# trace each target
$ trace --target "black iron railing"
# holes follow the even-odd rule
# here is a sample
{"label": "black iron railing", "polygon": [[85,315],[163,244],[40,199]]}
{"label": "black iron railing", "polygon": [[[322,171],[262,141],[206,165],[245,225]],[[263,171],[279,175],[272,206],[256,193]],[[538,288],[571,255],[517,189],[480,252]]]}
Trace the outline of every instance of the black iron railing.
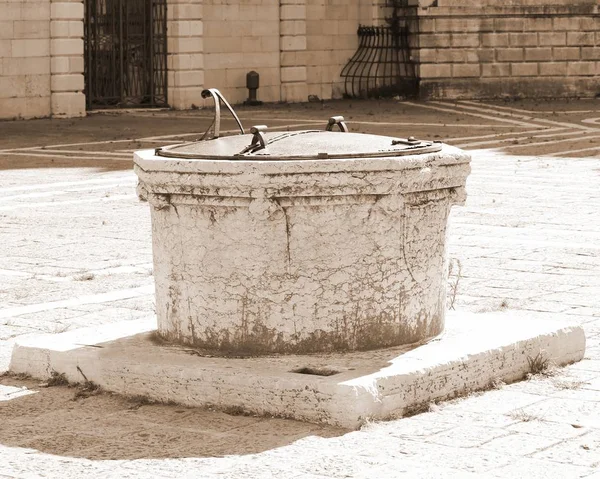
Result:
{"label": "black iron railing", "polygon": [[167,33],[166,28],[167,0],[85,0],[85,94],[88,108],[162,106],[167,106]]}
{"label": "black iron railing", "polygon": [[391,26],[359,26],[358,30],[359,44],[357,51],[342,70],[341,77],[345,79],[345,92],[348,97],[368,97],[391,96],[402,94],[413,93],[416,87],[416,78],[414,64],[410,57],[407,27],[396,24]]}

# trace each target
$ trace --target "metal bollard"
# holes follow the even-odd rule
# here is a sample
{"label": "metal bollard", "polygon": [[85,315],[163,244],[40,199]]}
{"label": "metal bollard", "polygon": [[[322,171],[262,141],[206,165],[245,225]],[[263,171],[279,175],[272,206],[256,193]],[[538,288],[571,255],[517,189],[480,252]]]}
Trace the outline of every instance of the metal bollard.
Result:
{"label": "metal bollard", "polygon": [[248,88],[249,94],[248,99],[243,104],[253,106],[261,105],[263,103],[257,100],[257,91],[259,87],[259,82],[260,78],[259,74],[255,71],[249,71],[246,76],[246,87]]}

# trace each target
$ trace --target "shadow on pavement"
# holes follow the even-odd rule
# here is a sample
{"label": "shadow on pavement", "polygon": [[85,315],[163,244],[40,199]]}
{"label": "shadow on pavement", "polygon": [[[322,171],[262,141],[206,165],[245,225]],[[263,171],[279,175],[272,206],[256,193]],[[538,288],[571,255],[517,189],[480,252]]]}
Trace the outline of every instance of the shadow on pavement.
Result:
{"label": "shadow on pavement", "polygon": [[347,433],[343,429],[289,420],[232,415],[208,409],[189,408],[175,405],[145,404],[144,399],[128,399],[105,393],[76,398],[79,389],[67,387],[38,388],[40,382],[4,377],[0,380],[3,385],[24,386],[39,392],[0,403],[0,444],[12,447],[30,448],[54,455],[84,458],[92,460],[156,458],[211,457],[257,453],[286,445],[308,436],[334,437]]}
{"label": "shadow on pavement", "polygon": [[[234,106],[247,130],[251,125],[266,124],[271,128],[310,129],[323,129],[331,115],[344,115],[351,131],[405,138],[411,136],[425,140],[437,140],[469,150],[493,149],[512,156],[565,157],[596,157],[600,151],[600,102],[574,101],[467,102],[420,102],[385,100],[333,100],[323,102],[296,104],[268,104],[258,107]],[[0,170],[43,168],[95,168],[101,171],[124,170],[131,168],[132,163],[123,157],[123,152],[175,143],[177,134],[199,134],[208,128],[212,120],[212,107],[201,110],[185,111],[129,111],[91,114],[84,118],[66,120],[44,119],[21,121],[0,121],[0,150],[22,149],[18,152],[0,152]],[[121,159],[81,158],[77,150],[101,150],[103,157],[120,151]],[[223,113],[221,129],[235,131],[237,127],[228,113]],[[46,157],[35,156],[36,151],[26,152],[22,148],[50,146]],[[61,145],[62,152],[52,158],[51,145]],[[157,136],[166,138],[138,145],[141,140]],[[188,135],[183,141],[193,139]]]}
{"label": "shadow on pavement", "polygon": [[133,167],[133,161],[117,159],[113,160],[104,160],[88,158],[70,158],[66,159],[62,158],[58,159],[21,156],[7,157],[2,158],[0,152],[0,171],[5,170],[34,169],[65,168],[84,168],[99,172],[126,170],[131,170]]}

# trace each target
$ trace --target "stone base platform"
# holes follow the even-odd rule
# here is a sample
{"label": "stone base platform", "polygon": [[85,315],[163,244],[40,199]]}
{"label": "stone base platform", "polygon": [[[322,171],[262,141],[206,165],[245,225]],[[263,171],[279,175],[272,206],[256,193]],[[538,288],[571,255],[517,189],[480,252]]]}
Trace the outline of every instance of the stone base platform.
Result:
{"label": "stone base platform", "polygon": [[417,411],[432,402],[451,398],[490,387],[495,381],[514,382],[524,377],[532,368],[531,363],[548,361],[557,366],[582,360],[585,350],[585,336],[582,328],[551,320],[534,319],[508,312],[481,313],[451,312],[447,317],[445,334],[425,344],[374,351],[336,354],[234,358],[214,357],[209,353],[178,346],[164,345],[154,339],[155,317],[23,339],[14,346],[10,370],[14,373],[25,373],[37,378],[47,378],[54,372],[63,373],[72,382],[92,381],[106,390],[130,396],[141,395],[153,400],[196,406],[210,406],[226,410],[279,416],[313,422],[320,422],[355,429],[369,419],[390,419]]}

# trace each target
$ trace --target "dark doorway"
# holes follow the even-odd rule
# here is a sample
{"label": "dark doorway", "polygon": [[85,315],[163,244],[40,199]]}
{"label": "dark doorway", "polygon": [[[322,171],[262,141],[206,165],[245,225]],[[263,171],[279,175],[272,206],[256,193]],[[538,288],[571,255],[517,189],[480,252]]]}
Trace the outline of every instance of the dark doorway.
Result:
{"label": "dark doorway", "polygon": [[85,89],[87,108],[92,109],[96,108],[153,107],[167,106],[167,30],[166,26],[167,8],[167,0],[85,0]]}

